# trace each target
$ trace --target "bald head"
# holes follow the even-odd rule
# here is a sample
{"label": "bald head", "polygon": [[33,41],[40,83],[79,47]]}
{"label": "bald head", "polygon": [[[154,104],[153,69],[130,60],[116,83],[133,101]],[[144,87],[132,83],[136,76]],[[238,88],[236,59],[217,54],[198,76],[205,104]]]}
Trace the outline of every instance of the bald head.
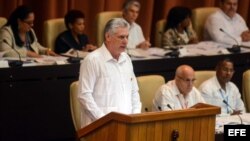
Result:
{"label": "bald head", "polygon": [[188,95],[188,93],[192,90],[193,86],[193,83],[195,79],[194,76],[194,71],[192,67],[188,65],[183,65],[179,66],[176,70],[175,77],[175,81],[176,85],[178,88],[181,94],[185,95],[184,96]]}
{"label": "bald head", "polygon": [[188,65],[183,65],[179,66],[176,70],[175,76],[182,76],[186,74],[192,74],[193,73],[194,75],[194,71],[192,67]]}

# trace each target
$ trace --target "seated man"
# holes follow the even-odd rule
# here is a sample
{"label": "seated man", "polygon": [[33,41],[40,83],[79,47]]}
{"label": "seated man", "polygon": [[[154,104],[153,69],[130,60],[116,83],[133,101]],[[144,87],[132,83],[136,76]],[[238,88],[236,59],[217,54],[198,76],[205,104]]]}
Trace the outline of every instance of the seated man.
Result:
{"label": "seated man", "polygon": [[221,0],[220,6],[220,10],[216,11],[216,12],[209,16],[205,24],[205,28],[204,37],[205,40],[213,40],[217,42],[229,44],[241,44],[241,42],[250,41],[250,33],[245,21],[244,20],[240,15],[236,13],[238,5],[238,0]]}
{"label": "seated man", "polygon": [[205,102],[200,93],[193,85],[193,84],[195,80],[194,75],[194,71],[192,67],[187,65],[182,65],[177,68],[177,69],[175,73],[175,79],[171,81],[170,81],[166,84],[162,85],[158,91],[157,92],[153,101],[153,110],[156,111],[160,111],[184,109],[189,108],[198,103],[205,103]]}
{"label": "seated man", "polygon": [[205,101],[209,104],[215,105],[221,107],[221,115],[230,114],[240,114],[241,112],[245,112],[245,108],[242,100],[241,99],[241,95],[236,85],[230,81],[233,75],[234,71],[234,67],[233,62],[228,59],[224,59],[224,60],[218,62],[217,66],[216,67],[216,76],[213,77],[207,80],[201,84],[199,88]]}
{"label": "seated man", "polygon": [[141,27],[136,23],[135,22],[138,17],[140,8],[140,3],[138,1],[134,0],[130,0],[126,2],[123,7],[123,17],[130,25],[129,34],[128,43],[127,47],[130,48],[141,48],[146,49],[150,47],[151,45],[149,41],[145,40]]}

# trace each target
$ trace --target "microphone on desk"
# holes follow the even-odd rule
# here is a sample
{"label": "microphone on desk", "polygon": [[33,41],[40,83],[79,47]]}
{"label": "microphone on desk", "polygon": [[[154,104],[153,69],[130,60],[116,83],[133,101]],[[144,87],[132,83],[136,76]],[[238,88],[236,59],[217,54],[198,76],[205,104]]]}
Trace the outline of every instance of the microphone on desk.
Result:
{"label": "microphone on desk", "polygon": [[76,52],[76,57],[73,57],[71,56],[66,60],[70,63],[81,63],[79,62],[83,59],[79,57],[79,55],[78,50],[71,46],[71,44],[63,37],[61,37],[62,41],[64,41],[64,43],[70,47],[73,51],[74,52]]}
{"label": "microphone on desk", "polygon": [[11,46],[12,49],[18,54],[19,60],[9,60],[8,63],[10,67],[21,67],[23,65],[23,61],[21,60],[21,56],[19,52],[14,48],[14,44],[10,45],[5,39],[3,39],[3,42],[9,45],[10,46]]}
{"label": "microphone on desk", "polygon": [[234,45],[230,48],[228,48],[228,51],[234,53],[239,53],[241,50],[241,46],[240,46],[238,41],[231,35],[227,32],[225,31],[221,28],[219,30],[224,33],[229,37],[235,41],[236,43],[236,45]]}
{"label": "microphone on desk", "polygon": [[167,104],[167,107],[173,111],[173,108],[169,105],[171,104]]}
{"label": "microphone on desk", "polygon": [[76,52],[76,57],[70,57],[66,60],[70,63],[81,63],[79,62],[83,59],[79,57],[79,55],[78,50],[77,50],[73,48],[73,51]]}
{"label": "microphone on desk", "polygon": [[[164,55],[164,56],[168,56],[176,58],[179,57],[180,52],[179,51],[180,47],[178,46],[177,48],[169,47],[167,48],[163,46],[162,45],[161,43],[160,47],[166,49],[170,50],[172,51],[165,54]],[[161,38],[162,39],[164,32],[160,31],[158,33],[160,34]]]}
{"label": "microphone on desk", "polygon": [[158,107],[158,110],[161,111],[162,111],[162,109],[159,105]]}
{"label": "microphone on desk", "polygon": [[[230,109],[234,111],[234,109],[230,106],[226,100],[223,100],[223,103],[227,105]],[[240,121],[240,124],[243,125],[243,122],[241,116],[239,114],[235,114],[239,117]]]}

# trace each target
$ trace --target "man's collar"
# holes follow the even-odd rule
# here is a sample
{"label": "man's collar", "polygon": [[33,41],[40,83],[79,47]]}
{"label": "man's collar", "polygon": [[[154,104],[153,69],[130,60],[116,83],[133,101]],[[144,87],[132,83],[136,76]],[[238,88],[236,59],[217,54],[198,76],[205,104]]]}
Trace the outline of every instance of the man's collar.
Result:
{"label": "man's collar", "polygon": [[110,52],[107,48],[105,44],[103,43],[101,47],[102,52],[101,50],[102,53],[103,51],[103,55],[105,62],[111,61],[118,61],[116,62],[121,63],[125,61],[126,59],[125,53],[123,52],[121,53],[118,59],[119,60],[117,60],[112,56]]}
{"label": "man's collar", "polygon": [[233,20],[234,20],[236,16],[236,12],[232,18],[230,17],[226,14],[225,13],[224,11],[220,9],[220,11],[223,15],[228,21]]}

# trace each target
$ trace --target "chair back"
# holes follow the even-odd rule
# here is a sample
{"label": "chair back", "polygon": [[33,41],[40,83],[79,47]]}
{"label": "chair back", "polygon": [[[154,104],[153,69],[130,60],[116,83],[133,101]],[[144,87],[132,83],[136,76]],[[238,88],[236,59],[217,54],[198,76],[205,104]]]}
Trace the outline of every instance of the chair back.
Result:
{"label": "chair back", "polygon": [[145,76],[141,76],[137,77],[137,80],[139,88],[140,99],[142,103],[142,112],[148,112],[152,111],[153,102],[153,98],[154,98],[156,92],[161,85],[165,84],[165,80],[163,76],[159,75],[147,75]]}
{"label": "chair back", "polygon": [[242,87],[242,91],[243,99],[246,109],[247,112],[250,112],[250,70],[248,70],[243,73]]}
{"label": "chair back", "polygon": [[164,29],[166,24],[166,20],[164,19],[160,19],[162,20],[157,21],[155,29],[155,46],[158,47],[162,47],[162,37],[164,33]]}
{"label": "chair back", "polygon": [[0,17],[0,28],[6,24],[7,23],[7,19],[3,17]]}
{"label": "chair back", "polygon": [[196,80],[194,84],[195,87],[198,88],[199,88],[200,85],[205,81],[214,76],[215,76],[216,72],[214,71],[207,70],[203,70],[201,71],[195,71],[195,76]]}
{"label": "chair back", "polygon": [[76,131],[80,129],[81,129],[81,111],[80,102],[78,98],[78,81],[74,81],[76,82],[72,82],[70,86],[70,104],[71,114],[74,126]]}
{"label": "chair back", "polygon": [[218,10],[218,8],[216,7],[202,7],[200,8],[196,8],[192,10],[192,19],[191,19],[193,27],[195,31],[196,32],[199,39],[201,41],[203,40],[204,32],[204,28],[206,20],[207,19],[209,15]]}
{"label": "chair back", "polygon": [[58,35],[62,32],[66,30],[66,27],[64,23],[64,18],[59,18],[55,19],[51,19],[47,20],[44,22],[43,31],[43,44],[44,46],[49,48],[53,50],[54,50],[55,46],[55,41]]}
{"label": "chair back", "polygon": [[115,18],[122,17],[122,12],[120,11],[104,11],[106,12],[101,12],[97,14],[96,23],[96,35],[97,45],[98,47],[101,46],[104,40],[104,29],[106,24],[110,19]]}

